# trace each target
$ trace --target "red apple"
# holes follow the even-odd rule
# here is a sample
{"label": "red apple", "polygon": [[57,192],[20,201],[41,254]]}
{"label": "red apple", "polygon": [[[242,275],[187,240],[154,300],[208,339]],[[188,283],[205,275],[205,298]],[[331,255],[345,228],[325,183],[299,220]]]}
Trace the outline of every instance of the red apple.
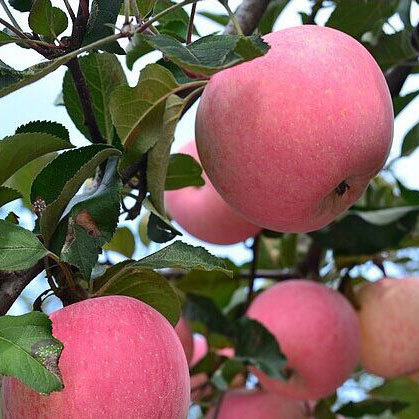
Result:
{"label": "red apple", "polygon": [[[204,173],[202,175],[205,181],[205,185],[201,187],[189,187],[165,192],[165,202],[166,208],[171,217],[189,233],[200,240],[210,243],[224,245],[239,243],[255,235],[260,231],[260,227],[254,225],[245,220],[223,200],[214,188]],[[189,154],[199,161],[197,152],[195,142],[191,141],[179,151],[182,153]]]}
{"label": "red apple", "polygon": [[409,277],[398,280],[386,278],[364,285],[357,294],[360,306],[359,315],[361,330],[361,363],[368,372],[388,378],[412,374],[419,371],[419,277]]}
{"label": "red apple", "polygon": [[179,338],[185,353],[188,364],[191,362],[194,350],[194,344],[192,332],[186,319],[181,316],[175,328],[175,330]]}
{"label": "red apple", "polygon": [[205,336],[198,334],[194,334],[193,337],[193,354],[192,359],[190,363],[191,367],[192,367],[197,364],[207,355],[208,351],[208,344],[206,339]]}
{"label": "red apple", "polygon": [[8,377],[3,378],[2,419],[66,418],[70,419],[109,418],[169,418],[186,419],[190,396],[190,386],[187,362],[180,342],[173,328],[163,316],[151,307],[133,298],[122,296],[112,296],[86,300],[66,307],[52,314],[53,335],[65,344],[59,363],[65,388],[60,392],[55,392],[48,396],[38,394],[15,379]]}
{"label": "red apple", "polygon": [[287,359],[287,366],[291,374],[287,381],[275,380],[255,368],[251,369],[259,379],[263,388],[286,397],[304,400],[312,400],[325,397],[334,392],[350,375],[358,361],[360,349],[360,333],[357,315],[348,301],[339,293],[317,282],[304,280],[289,280],[277,284],[259,295],[252,303],[247,313],[249,317],[262,323],[274,336]]}
{"label": "red apple", "polygon": [[[289,399],[283,398],[273,393],[269,393],[257,390],[237,390],[227,392],[222,399],[220,408],[218,412],[217,419],[241,419],[245,418],[258,419],[307,419],[309,414],[303,402]],[[209,419],[215,419],[215,407],[212,407],[205,418]]]}
{"label": "red apple", "polygon": [[266,55],[215,74],[206,87],[199,105],[196,121],[196,138],[200,159],[205,171],[215,188],[225,201],[252,223],[272,230],[286,232],[307,232],[322,228],[351,206],[363,193],[372,177],[383,167],[390,149],[393,131],[393,114],[391,97],[382,72],[369,52],[353,38],[334,29],[309,25],[305,25],[275,32],[263,37],[272,47]]}

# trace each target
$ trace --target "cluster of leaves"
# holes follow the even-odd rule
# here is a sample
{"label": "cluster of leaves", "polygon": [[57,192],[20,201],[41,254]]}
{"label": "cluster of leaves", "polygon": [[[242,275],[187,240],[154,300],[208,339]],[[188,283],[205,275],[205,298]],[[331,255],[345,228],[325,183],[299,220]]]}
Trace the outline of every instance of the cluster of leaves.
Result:
{"label": "cluster of leaves", "polygon": [[[247,364],[256,365],[271,376],[282,379],[285,359],[271,334],[259,324],[242,316],[247,298],[249,264],[238,266],[210,255],[205,249],[187,245],[178,240],[158,251],[139,260],[132,260],[139,238],[147,247],[150,242],[165,243],[181,235],[166,215],[163,196],[165,190],[203,185],[202,168],[191,156],[169,153],[177,123],[203,89],[208,78],[217,72],[265,54],[269,48],[259,36],[271,32],[289,0],[271,0],[254,36],[210,35],[188,44],[189,14],[170,0],[138,1],[139,23],[114,34],[117,15],[125,13],[120,1],[94,0],[83,41],[78,49],[60,49],[68,40],[56,38],[68,27],[66,12],[52,6],[49,0],[8,0],[11,6],[28,14],[29,26],[34,33],[23,40],[8,30],[0,31],[0,46],[11,43],[27,48],[31,39],[54,47],[57,55],[42,64],[19,72],[0,60],[0,98],[44,77],[75,58],[80,66],[99,133],[98,138],[86,123],[85,98],[80,95],[79,82],[70,68],[64,77],[59,105],[65,108],[77,129],[93,144],[77,148],[71,143],[67,129],[54,121],[33,121],[25,124],[0,142],[0,207],[19,198],[37,217],[33,232],[20,227],[18,214],[10,213],[0,223],[0,270],[4,273],[25,270],[43,262],[52,288],[81,293],[83,297],[120,294],[135,297],[156,308],[175,326],[182,310],[195,331],[205,334],[210,346],[210,352],[191,372],[207,372],[211,389],[204,403],[226,390]],[[275,279],[303,274],[319,280],[343,282],[354,267],[373,262],[382,269],[384,260],[397,263],[407,271],[417,269],[417,254],[401,254],[404,249],[419,247],[419,192],[407,188],[394,177],[389,165],[382,176],[375,179],[357,205],[332,224],[308,235],[282,234],[264,231],[260,239],[259,250],[254,266],[259,270],[273,272]],[[394,0],[383,2],[372,0],[314,2],[312,15],[301,14],[302,23],[311,23],[320,7],[335,6],[326,25],[350,33],[369,49],[385,73],[409,61],[412,66],[418,54],[410,17],[411,0]],[[52,338],[50,321],[41,312],[18,317],[0,316],[0,348],[4,348],[0,357],[0,373],[15,376],[39,392],[48,393],[62,387],[56,363],[62,346]],[[340,407],[339,413],[354,417],[391,411],[399,417],[413,417],[419,410],[417,403],[418,386],[407,380],[396,380],[374,390],[367,401]],[[141,70],[137,84],[131,88],[116,54],[123,54],[130,70],[139,58],[157,49],[165,57]],[[399,158],[407,157],[417,148],[419,137],[417,124],[404,138]],[[130,220],[142,215],[137,236],[128,227],[118,227],[121,216],[121,205]],[[110,251],[118,252],[127,259],[112,266],[98,263],[99,254]],[[396,117],[416,96],[417,91],[393,98]],[[316,418],[334,417],[333,399],[318,403]],[[396,13],[404,24],[403,31],[389,33],[384,32],[388,19]],[[216,353],[216,349],[235,346],[236,356],[232,361]],[[307,255],[312,248],[320,250],[317,266],[307,266]],[[201,14],[224,27],[228,21],[228,15]],[[123,36],[131,39],[125,52],[116,40]],[[53,360],[39,358],[44,352],[53,353]],[[173,269],[181,270],[182,275],[169,276]],[[128,202],[133,199],[136,205],[128,209]],[[46,351],[39,345],[46,345],[54,350]],[[342,289],[350,295],[350,286]]]}

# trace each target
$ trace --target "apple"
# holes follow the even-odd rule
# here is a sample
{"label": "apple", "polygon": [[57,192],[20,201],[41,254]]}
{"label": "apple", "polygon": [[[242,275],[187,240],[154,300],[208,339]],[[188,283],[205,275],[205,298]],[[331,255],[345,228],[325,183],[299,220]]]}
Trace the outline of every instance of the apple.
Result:
{"label": "apple", "polygon": [[192,332],[188,323],[186,319],[181,316],[175,328],[175,330],[179,338],[185,353],[186,358],[189,366],[192,359],[193,354],[194,350],[194,344]]}
{"label": "apple", "polygon": [[192,359],[190,363],[191,368],[192,367],[199,363],[207,354],[208,352],[208,344],[206,339],[204,335],[198,334],[194,334],[193,337],[193,354]]}
{"label": "apple", "polygon": [[[203,241],[214,244],[225,245],[238,243],[256,235],[261,229],[245,220],[223,200],[214,188],[204,172],[202,175],[205,181],[205,185],[201,187],[188,187],[176,190],[165,192],[165,205],[168,212],[173,219],[185,230],[193,236]],[[182,153],[189,154],[199,161],[195,141],[191,141],[179,151]]]}
{"label": "apple", "polygon": [[401,279],[395,279],[385,278],[378,281],[364,285],[356,292],[360,308],[358,312],[361,329],[361,363],[367,372],[388,378],[392,378],[404,375],[409,375],[419,371],[419,277],[409,277]]}
{"label": "apple", "polygon": [[[217,419],[240,419],[244,418],[259,419],[307,419],[309,415],[304,402],[284,398],[272,393],[256,390],[242,390],[227,391],[223,398],[217,415]],[[212,407],[206,416],[207,419],[215,419],[215,407]]]}
{"label": "apple", "polygon": [[313,400],[325,397],[333,393],[349,376],[358,362],[360,350],[360,327],[355,311],[347,300],[339,293],[317,282],[299,279],[295,279],[278,283],[255,298],[248,310],[247,316],[263,324],[274,336],[287,359],[286,369],[291,376],[285,381],[273,379],[255,368],[250,369],[258,377],[263,388],[289,398],[304,400]]}
{"label": "apple", "polygon": [[310,25],[305,25],[286,29],[266,35],[263,39],[272,46],[266,55],[215,74],[210,80],[202,95],[197,113],[195,131],[199,156],[206,174],[221,197],[251,223],[276,231],[287,232],[307,232],[317,230],[328,224],[353,204],[365,190],[370,179],[383,167],[390,149],[393,132],[393,114],[391,97],[383,74],[370,53],[352,37],[334,29]]}
{"label": "apple", "polygon": [[5,377],[3,381],[2,413],[3,419],[64,418],[159,418],[163,417],[185,419],[188,412],[190,396],[190,386],[187,361],[180,342],[172,326],[161,314],[146,304],[131,297],[119,296],[111,296],[85,300],[66,307],[52,314],[53,335],[64,343],[64,348],[58,363],[64,381],[64,390],[47,395],[40,395],[13,378]]}

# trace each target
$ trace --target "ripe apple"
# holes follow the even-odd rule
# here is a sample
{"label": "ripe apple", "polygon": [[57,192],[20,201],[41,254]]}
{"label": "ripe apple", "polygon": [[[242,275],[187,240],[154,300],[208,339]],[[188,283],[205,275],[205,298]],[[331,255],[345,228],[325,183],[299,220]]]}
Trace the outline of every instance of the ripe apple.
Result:
{"label": "ripe apple", "polygon": [[[257,390],[241,390],[227,391],[221,401],[221,405],[216,419],[241,419],[245,418],[260,419],[307,419],[309,414],[303,402],[289,399],[283,398],[275,394]],[[209,419],[215,419],[215,407],[212,407],[205,418]]]}
{"label": "ripe apple", "polygon": [[181,316],[175,328],[175,330],[179,338],[185,353],[186,358],[189,366],[192,359],[193,354],[194,350],[194,344],[192,332],[188,323],[186,319]]}
{"label": "ripe apple", "polygon": [[163,316],[151,307],[133,298],[122,296],[110,296],[86,300],[66,307],[52,314],[53,335],[63,343],[64,347],[59,363],[65,387],[63,391],[53,393],[48,396],[40,395],[13,378],[5,377],[3,381],[2,414],[4,419],[63,418],[141,418],[156,419],[164,417],[170,418],[185,419],[187,415],[190,396],[190,386],[187,362],[180,342],[173,328]]}
{"label": "ripe apple", "polygon": [[[189,233],[200,240],[210,243],[224,245],[239,243],[257,234],[261,229],[245,220],[223,200],[214,188],[204,173],[202,175],[205,181],[205,185],[201,187],[189,187],[165,192],[165,205],[167,210],[171,217]],[[199,161],[195,141],[191,141],[179,151],[182,153],[189,154]]]}
{"label": "ripe apple", "polygon": [[208,344],[206,339],[204,335],[198,334],[194,334],[193,337],[193,354],[192,359],[190,363],[191,367],[195,366],[197,364],[207,355],[208,351]]}
{"label": "ripe apple", "polygon": [[205,171],[218,193],[236,210],[252,223],[272,230],[286,232],[307,232],[319,229],[328,224],[355,202],[366,188],[370,179],[383,167],[390,149],[393,131],[393,114],[391,97],[381,70],[369,52],[353,38],[334,29],[310,25],[303,25],[269,34],[263,38],[272,47],[266,55],[215,74],[206,86],[198,108],[195,131],[199,156]]}
{"label": "ripe apple", "polygon": [[361,330],[361,363],[368,372],[388,378],[412,374],[419,371],[419,277],[408,277],[401,280],[385,278],[373,283],[369,283],[361,287],[357,294],[360,306],[359,315]]}
{"label": "ripe apple", "polygon": [[251,318],[260,322],[273,334],[287,359],[287,367],[291,377],[286,381],[273,379],[255,368],[250,369],[259,379],[263,388],[289,398],[305,400],[312,400],[325,397],[332,393],[348,378],[358,361],[360,349],[360,333],[357,315],[348,301],[340,294],[322,284],[312,281],[295,279],[279,283],[262,293],[251,303],[247,315]]}

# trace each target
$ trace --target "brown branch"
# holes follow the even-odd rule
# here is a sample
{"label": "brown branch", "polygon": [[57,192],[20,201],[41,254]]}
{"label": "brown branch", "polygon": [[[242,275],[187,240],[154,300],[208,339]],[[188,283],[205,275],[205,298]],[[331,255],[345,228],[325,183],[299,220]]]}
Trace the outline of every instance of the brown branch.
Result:
{"label": "brown branch", "polygon": [[299,272],[300,276],[304,278],[310,274],[316,278],[319,276],[320,264],[323,253],[323,249],[318,246],[315,242],[312,242],[303,261],[297,266],[297,271]]}
{"label": "brown branch", "polygon": [[66,64],[69,69],[74,81],[80,100],[83,111],[84,119],[84,123],[88,129],[93,143],[104,143],[106,142],[103,138],[98,126],[93,110],[92,105],[91,97],[86,81],[85,77],[82,71],[79,63],[77,58],[71,60]]}
{"label": "brown branch", "polygon": [[259,252],[259,248],[260,236],[256,235],[253,240],[252,248],[252,259],[249,278],[248,291],[246,303],[243,309],[243,312],[246,313],[252,301],[254,293],[254,283],[256,276],[256,272]]}
{"label": "brown branch", "polygon": [[309,14],[305,23],[306,24],[315,24],[315,19],[319,10],[322,8],[323,4],[323,0],[317,0],[313,6],[310,15]]}
{"label": "brown branch", "polygon": [[5,315],[27,285],[38,275],[44,270],[44,265],[43,260],[40,260],[32,267],[26,270],[8,273],[6,272],[0,272],[0,315]]}
{"label": "brown branch", "polygon": [[74,22],[72,31],[71,40],[70,46],[72,50],[78,49],[82,44],[83,39],[86,32],[89,15],[89,0],[79,0],[79,6],[77,16]]}
{"label": "brown branch", "polygon": [[[235,16],[236,16],[239,22],[244,35],[251,35],[257,27],[262,16],[271,0],[244,0],[235,12]],[[231,20],[227,26],[225,30],[225,34],[232,34],[236,33],[234,25]]]}

